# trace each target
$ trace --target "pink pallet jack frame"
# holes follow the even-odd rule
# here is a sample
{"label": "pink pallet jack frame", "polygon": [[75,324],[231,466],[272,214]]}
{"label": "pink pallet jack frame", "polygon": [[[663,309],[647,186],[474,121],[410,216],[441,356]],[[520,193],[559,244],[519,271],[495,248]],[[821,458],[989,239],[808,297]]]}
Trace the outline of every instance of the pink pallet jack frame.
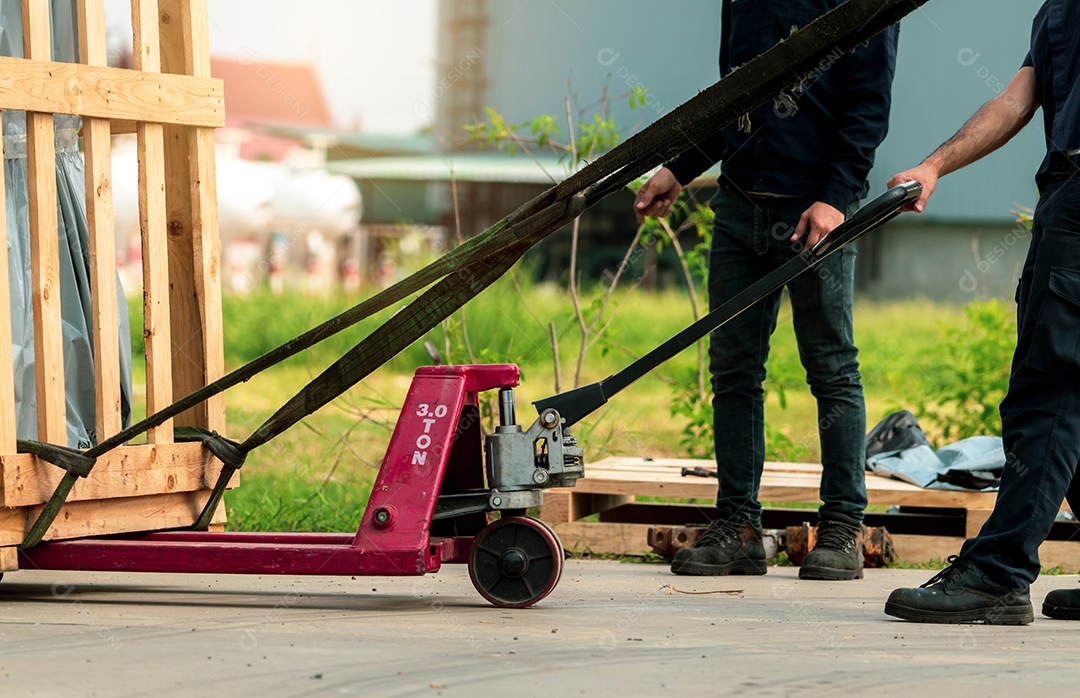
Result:
{"label": "pink pallet jack frame", "polygon": [[[20,552],[20,566],[26,569],[142,572],[317,575],[407,576],[438,572],[443,563],[465,563],[480,594],[497,606],[526,607],[545,597],[557,584],[563,567],[563,550],[555,534],[542,522],[525,516],[521,509],[503,509],[503,518],[489,523],[490,490],[485,491],[478,393],[492,389],[509,391],[519,383],[519,368],[511,364],[419,368],[414,378],[358,530],[355,534],[313,533],[218,533],[185,531],[50,542]],[[454,516],[441,519],[437,511],[443,491],[457,494],[443,501]]]}

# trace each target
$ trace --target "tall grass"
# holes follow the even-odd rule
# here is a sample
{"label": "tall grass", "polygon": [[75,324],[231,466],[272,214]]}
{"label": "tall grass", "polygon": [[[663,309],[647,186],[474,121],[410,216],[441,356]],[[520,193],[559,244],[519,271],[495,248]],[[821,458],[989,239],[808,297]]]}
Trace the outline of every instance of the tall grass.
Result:
{"label": "tall grass", "polygon": [[[433,361],[419,341],[335,401],[249,456],[240,487],[226,496],[232,527],[247,530],[347,530],[357,524],[415,368]],[[468,348],[477,362],[515,362],[522,368],[523,382],[518,394],[520,422],[530,421],[528,402],[553,394],[555,377],[549,322],[556,326],[562,389],[570,388],[581,339],[569,300],[561,289],[507,276],[471,301],[464,310],[425,337],[441,354],[457,363],[467,361]],[[948,327],[964,322],[964,309],[925,301],[886,302],[856,301],[855,327],[871,425],[895,407],[923,404],[945,368],[933,364]],[[674,388],[696,366],[697,354],[691,347],[616,396],[576,429],[590,461],[612,454],[663,457],[687,455],[679,443],[684,423],[669,414]],[[600,332],[594,333],[585,352],[583,382],[597,381],[617,371],[685,327],[693,318],[684,292],[651,293],[622,288],[611,297]],[[224,297],[225,359],[231,370],[351,306],[359,298],[313,298],[299,294],[260,294]],[[225,393],[230,436],[243,439],[315,375],[400,308],[393,308]],[[767,422],[792,443],[789,460],[817,460],[817,407],[805,384],[786,303],[772,343],[768,369]],[[583,306],[596,308],[606,290],[597,288],[584,291]],[[138,312],[132,312],[134,347],[141,347]]]}

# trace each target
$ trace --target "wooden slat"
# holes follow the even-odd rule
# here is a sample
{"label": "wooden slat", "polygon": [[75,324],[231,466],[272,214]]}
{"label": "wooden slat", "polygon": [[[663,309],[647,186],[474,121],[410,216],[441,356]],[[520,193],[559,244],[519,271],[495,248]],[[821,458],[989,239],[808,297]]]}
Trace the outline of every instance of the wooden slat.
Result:
{"label": "wooden slat", "polygon": [[[964,508],[968,507],[985,508],[993,504],[995,493],[966,492],[922,489],[899,481],[868,475],[866,480],[870,504],[947,507]],[[578,481],[575,488],[578,492],[676,498],[703,499],[715,498],[717,486],[714,480],[684,478],[682,482],[625,478],[587,477]],[[807,474],[775,477],[767,473],[762,478],[758,499],[762,501],[793,502],[817,502],[820,477]]]}
{"label": "wooden slat", "polygon": [[[171,294],[171,322],[176,341],[173,346],[173,383],[175,395],[185,395],[224,375],[216,195],[213,133],[210,129],[168,125],[165,129],[166,181],[169,240],[169,275]],[[205,1],[160,0],[161,21],[162,71],[208,76],[210,68]],[[200,427],[224,433],[224,395],[218,395],[177,417],[177,424]]]}
{"label": "wooden slat", "polygon": [[[221,470],[221,463],[210,455],[204,445],[197,443],[126,446],[100,456],[90,476],[79,480],[68,496],[68,501],[95,500],[180,492],[189,492],[212,488]],[[41,505],[49,498],[63,474],[59,468],[28,454],[0,456],[0,507],[23,507]]]}
{"label": "wooden slat", "polygon": [[[631,472],[672,474],[681,477],[680,473],[683,468],[690,468],[699,467],[704,469],[715,470],[717,466],[714,460],[677,458],[664,458],[650,459],[626,457],[609,457],[588,466],[589,470],[599,470],[605,473],[616,472]],[[820,473],[821,465],[810,463],[772,462],[771,460],[768,464],[770,472],[807,472]]]}
{"label": "wooden slat", "polygon": [[[147,414],[151,415],[171,404],[173,398],[172,383],[171,333],[169,297],[167,224],[166,211],[164,133],[162,124],[140,123],[137,127],[139,174],[139,199],[142,245],[144,304],[144,330],[147,383]],[[136,70],[155,72],[160,69],[160,48],[156,0],[132,0],[133,46],[133,60]],[[172,439],[173,419],[147,432],[149,443],[169,443]]]}
{"label": "wooden slat", "polygon": [[575,521],[591,514],[603,512],[633,502],[635,497],[623,495],[590,494],[561,488],[545,491],[540,516],[545,522],[568,522]]}
{"label": "wooden slat", "polygon": [[[918,564],[924,564],[933,561],[944,561],[948,556],[957,554],[965,539],[958,537],[904,534],[891,534],[894,548],[897,558],[905,563]],[[1077,552],[1080,552],[1080,546],[1077,546]]]}
{"label": "wooden slat", "polygon": [[85,179],[90,269],[95,376],[95,428],[97,441],[103,440],[119,432],[122,426],[121,409],[121,385],[119,331],[119,314],[116,278],[111,159],[111,139],[109,121],[89,118],[83,125],[84,139]]}
{"label": "wooden slat", "polygon": [[[1041,544],[1038,552],[1040,564],[1044,568],[1060,567],[1066,570],[1073,571],[1080,569],[1080,542],[1070,541],[1060,541],[1048,540]],[[949,554],[955,554],[959,552],[958,546]]]}
{"label": "wooden slat", "polygon": [[18,570],[18,550],[16,546],[0,547],[0,573],[14,571]]}
{"label": "wooden slat", "polygon": [[180,36],[175,37],[174,42],[183,44],[185,51],[183,70],[167,70],[167,72],[181,72],[187,75],[199,77],[210,77],[211,71],[209,33],[208,4],[207,0],[160,0],[162,9],[162,26],[170,25],[179,17],[181,29]]}
{"label": "wooden slat", "polygon": [[[171,331],[169,302],[168,265],[168,248],[166,224],[163,133],[161,124],[139,124],[138,129],[139,195],[140,220],[141,224],[144,302],[144,334],[146,361],[146,392],[147,414],[153,414],[172,403]],[[173,419],[147,432],[149,443],[166,443],[172,440]]]}
{"label": "wooden slat", "polygon": [[[54,131],[52,114],[27,112],[27,138],[28,192],[35,364],[39,440],[67,446],[64,383],[58,234]],[[22,0],[24,50],[27,58],[47,61],[51,56],[48,3]]]}
{"label": "wooden slat", "polygon": [[[96,436],[99,441],[118,433],[121,428],[121,388],[118,308],[116,294],[116,275],[111,160],[111,143],[110,122],[104,119],[86,118],[83,123],[87,222],[89,235],[90,279],[93,312],[92,323],[95,371],[95,422]],[[105,37],[105,15],[102,0],[85,0],[78,5],[80,61],[85,64],[103,66],[107,64],[107,49]]]}
{"label": "wooden slat", "polygon": [[[190,164],[193,188],[192,215],[193,266],[198,316],[202,326],[201,332],[205,382],[209,383],[225,375],[223,339],[222,298],[220,270],[220,241],[218,223],[217,192],[214,138],[213,130],[206,128],[194,128],[189,146],[188,160]],[[226,431],[224,394],[218,394],[205,401],[206,428],[222,433]]]}
{"label": "wooden slat", "polygon": [[151,74],[130,70],[51,62],[46,58],[31,62],[16,58],[0,57],[0,109],[42,111],[118,120],[191,125],[213,128],[225,126],[223,82],[217,78]]}
{"label": "wooden slat", "polygon": [[571,501],[573,490],[569,488],[555,488],[544,492],[539,517],[548,524],[570,522],[575,520],[571,515]]}
{"label": "wooden slat", "polygon": [[[44,537],[46,541],[122,533],[159,530],[184,527],[192,525],[209,497],[209,492],[163,494],[119,499],[70,502],[64,506]],[[24,538],[29,527],[37,517],[41,507],[0,508],[0,546],[18,545]],[[225,522],[224,506],[219,506],[211,523]]]}
{"label": "wooden slat", "polygon": [[976,537],[989,517],[992,510],[991,508],[981,509],[973,509],[966,511],[965,530],[966,537]]}
{"label": "wooden slat", "polygon": [[[13,365],[11,330],[11,313],[10,286],[7,244],[0,244],[0,368]],[[13,372],[5,369],[0,371],[0,454],[14,453],[16,449],[16,420]],[[0,229],[6,242],[7,231],[6,197],[4,169],[0,166]]]}
{"label": "wooden slat", "polygon": [[[667,459],[646,462],[639,459],[612,458],[585,465],[586,477],[578,481],[573,491],[582,493],[700,499],[715,498],[717,485],[716,480],[711,478],[683,477],[679,474],[683,467],[715,468],[714,461],[697,459]],[[866,478],[869,501],[873,504],[988,509],[993,507],[997,493],[972,492],[923,489],[896,479],[881,477],[867,473]],[[758,499],[762,501],[793,502],[818,502],[821,466],[816,464],[766,463]]]}
{"label": "wooden slat", "polygon": [[21,11],[24,48],[24,58],[37,61],[51,61],[51,33],[49,4],[35,0],[21,0]]}
{"label": "wooden slat", "polygon": [[103,0],[81,0],[78,4],[78,22],[80,63],[91,66],[106,67],[107,63],[106,27],[104,5]]}
{"label": "wooden slat", "polygon": [[558,536],[564,548],[574,554],[631,555],[641,554],[651,550],[647,536],[650,526],[646,524],[606,523],[583,522],[556,523],[552,527]]}
{"label": "wooden slat", "polygon": [[161,65],[161,51],[158,6],[157,0],[131,0],[131,15],[133,34],[133,64],[135,70],[153,73],[160,73]]}

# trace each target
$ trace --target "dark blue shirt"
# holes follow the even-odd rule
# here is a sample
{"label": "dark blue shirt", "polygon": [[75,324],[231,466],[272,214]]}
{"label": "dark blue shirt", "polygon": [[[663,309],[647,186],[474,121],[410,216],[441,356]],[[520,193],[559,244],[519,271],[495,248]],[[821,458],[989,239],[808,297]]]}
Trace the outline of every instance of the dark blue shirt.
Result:
{"label": "dark blue shirt", "polygon": [[1075,0],[1047,0],[1037,13],[1033,25],[1030,51],[1022,65],[1033,67],[1035,71],[1037,98],[1043,110],[1047,152],[1037,176],[1039,180],[1047,173],[1055,156],[1080,148],[1080,3]]}
{"label": "dark blue shirt", "polygon": [[[875,151],[887,133],[899,28],[893,26],[850,54],[832,53],[798,89],[788,91],[778,100],[768,102],[749,113],[749,132],[733,124],[680,155],[667,165],[684,186],[721,159],[722,176],[744,192],[797,196],[825,202],[842,211],[867,194],[867,176],[873,165]],[[722,76],[752,59],[839,4],[842,0],[723,0],[720,72]]]}

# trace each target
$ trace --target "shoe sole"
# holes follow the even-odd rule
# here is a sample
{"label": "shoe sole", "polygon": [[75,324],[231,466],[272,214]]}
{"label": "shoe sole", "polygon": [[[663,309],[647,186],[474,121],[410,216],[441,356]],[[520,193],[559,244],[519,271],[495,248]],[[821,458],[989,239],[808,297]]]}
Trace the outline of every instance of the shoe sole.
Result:
{"label": "shoe sole", "polygon": [[682,564],[677,567],[673,564],[671,570],[674,574],[681,575],[706,576],[751,575],[766,575],[768,566],[764,560],[740,560],[722,565],[715,565],[691,561]]}
{"label": "shoe sole", "polygon": [[908,607],[888,601],[885,606],[885,613],[891,616],[914,622],[951,624],[966,623],[981,623],[991,625],[1025,625],[1033,622],[1034,614],[1031,607],[996,607],[957,611],[930,611]]}
{"label": "shoe sole", "polygon": [[1080,609],[1073,607],[1066,607],[1051,605],[1044,603],[1042,607],[1042,614],[1052,619],[1065,620],[1080,620]]}
{"label": "shoe sole", "polygon": [[810,580],[841,581],[848,580],[862,579],[864,575],[862,567],[855,569],[850,569],[819,567],[799,567],[799,579]]}

